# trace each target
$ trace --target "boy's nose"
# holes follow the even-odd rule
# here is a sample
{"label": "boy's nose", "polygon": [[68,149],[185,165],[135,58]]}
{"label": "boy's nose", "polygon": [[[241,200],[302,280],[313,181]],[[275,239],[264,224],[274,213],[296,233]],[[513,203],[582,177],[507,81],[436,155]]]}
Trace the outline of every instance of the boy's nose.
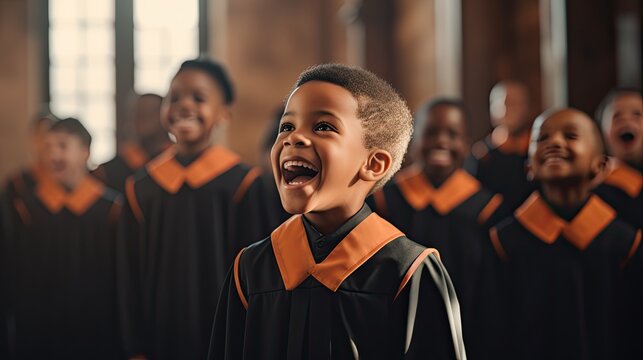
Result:
{"label": "boy's nose", "polygon": [[309,146],[311,143],[309,139],[305,136],[298,132],[294,131],[290,134],[284,140],[284,146],[289,146],[293,145],[299,147]]}

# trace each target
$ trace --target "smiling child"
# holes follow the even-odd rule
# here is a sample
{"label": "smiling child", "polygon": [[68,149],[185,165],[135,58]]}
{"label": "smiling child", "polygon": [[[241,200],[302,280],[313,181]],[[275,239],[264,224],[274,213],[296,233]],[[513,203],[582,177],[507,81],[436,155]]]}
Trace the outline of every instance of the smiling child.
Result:
{"label": "smiling child", "polygon": [[409,240],[402,232],[370,210],[364,201],[368,194],[380,187],[399,169],[412,132],[412,118],[404,102],[389,85],[367,70],[341,65],[319,65],[302,73],[290,94],[271,155],[275,179],[284,208],[295,215],[276,229],[269,238],[252,245],[239,253],[229,274],[217,308],[211,341],[209,359],[364,359],[427,358],[444,359],[465,358],[460,327],[459,305],[448,275],[435,250],[425,248]]}
{"label": "smiling child", "polygon": [[231,82],[223,68],[210,60],[200,59],[185,61],[174,77],[163,103],[162,124],[176,139],[175,145],[150,162],[141,170],[128,179],[126,186],[127,203],[122,222],[123,229],[120,244],[121,275],[124,335],[129,356],[144,355],[151,359],[198,359],[206,357],[211,326],[217,298],[235,254],[244,246],[267,234],[264,224],[261,185],[259,171],[241,164],[239,156],[220,146],[212,145],[211,137],[230,119],[230,106],[234,98]]}
{"label": "smiling child", "polygon": [[603,169],[606,160],[599,129],[587,115],[572,108],[543,113],[536,121],[532,132],[530,150],[530,170],[542,189],[532,194],[516,211],[514,215],[490,230],[490,237],[498,256],[505,263],[504,274],[506,278],[508,333],[498,337],[508,351],[507,359],[614,359],[639,358],[632,353],[642,322],[636,310],[641,306],[632,299],[632,292],[640,286],[643,253],[640,248],[641,234],[617,218],[617,212],[591,192],[592,181]]}

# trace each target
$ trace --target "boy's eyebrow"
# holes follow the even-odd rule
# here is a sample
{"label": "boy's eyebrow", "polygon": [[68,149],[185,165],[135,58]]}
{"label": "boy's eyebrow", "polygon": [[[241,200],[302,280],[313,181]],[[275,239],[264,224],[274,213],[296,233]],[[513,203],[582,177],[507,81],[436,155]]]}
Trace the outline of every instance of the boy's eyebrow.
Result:
{"label": "boy's eyebrow", "polygon": [[[330,111],[326,110],[317,110],[310,113],[314,115],[320,116],[324,115],[331,116],[341,122],[342,122],[341,118],[340,118],[334,113]],[[282,118],[288,116],[296,115],[294,111],[287,111],[283,113]]]}

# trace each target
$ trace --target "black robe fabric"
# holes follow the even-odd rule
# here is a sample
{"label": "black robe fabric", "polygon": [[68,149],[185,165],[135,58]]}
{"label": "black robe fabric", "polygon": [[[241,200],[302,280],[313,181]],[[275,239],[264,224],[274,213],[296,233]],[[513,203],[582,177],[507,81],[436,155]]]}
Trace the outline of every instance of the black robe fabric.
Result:
{"label": "black robe fabric", "polygon": [[634,227],[639,229],[643,228],[643,194],[641,190],[643,189],[643,176],[641,172],[636,169],[620,163],[595,190],[595,193],[608,203],[612,207],[616,210],[619,217]]}
{"label": "black robe fabric", "polygon": [[474,325],[474,312],[481,310],[476,308],[476,295],[485,253],[489,252],[486,232],[495,222],[510,214],[502,208],[501,195],[495,195],[483,188],[477,180],[463,170],[458,170],[446,180],[438,188],[434,188],[419,167],[414,166],[401,171],[393,181],[369,198],[369,204],[375,206],[376,212],[421,245],[437,249],[452,280],[461,305],[463,329],[469,357],[475,358],[475,352],[471,345],[475,344],[476,334],[471,332],[478,327]]}
{"label": "black robe fabric", "polygon": [[528,138],[529,134],[525,134],[523,138],[511,139],[501,145],[497,145],[492,141],[490,136],[472,146],[472,155],[467,158],[464,166],[466,170],[482,183],[484,187],[495,193],[503,195],[504,206],[510,209],[516,209],[536,188],[534,183],[527,180],[526,169]]}
{"label": "black robe fabric", "polygon": [[148,155],[137,145],[129,143],[120,147],[117,155],[112,159],[96,168],[92,173],[95,177],[102,181],[105,185],[122,193],[125,193],[125,182],[127,178],[135,173],[139,169],[145,165],[149,159]]}
{"label": "black robe fabric", "polygon": [[69,193],[50,180],[40,181],[34,191],[11,199],[3,233],[2,253],[7,274],[3,294],[8,325],[9,359],[118,359],[123,357],[119,331],[116,286],[116,264],[115,247],[117,223],[122,206],[122,200],[119,194],[87,176],[79,186]]}
{"label": "black robe fabric", "polygon": [[494,358],[521,359],[626,359],[641,358],[641,338],[643,323],[640,310],[641,299],[637,293],[643,280],[642,274],[643,252],[640,247],[641,233],[615,217],[615,211],[594,194],[577,214],[568,220],[558,216],[538,193],[534,194],[516,211],[516,215],[503,221],[490,231],[490,238],[502,264],[495,276],[500,279],[494,302],[502,304],[495,308],[496,314],[492,314],[495,321],[505,321],[504,330],[488,340],[497,342],[495,348],[505,350],[502,354],[491,354]]}
{"label": "black robe fabric", "polygon": [[210,345],[209,359],[427,359],[466,359],[460,325],[459,304],[447,272],[434,249],[427,249],[411,241],[392,225],[365,207],[333,234],[322,236],[300,215],[294,216],[274,231],[271,237],[250,246],[240,253],[228,275],[217,308]]}
{"label": "black robe fabric", "polygon": [[208,149],[193,160],[175,156],[174,149],[170,149],[152,161],[128,180],[126,188],[127,202],[123,213],[119,238],[119,262],[124,339],[129,356],[144,355],[151,359],[201,359],[206,358],[211,327],[217,300],[228,269],[238,251],[256,239],[268,234],[264,213],[262,184],[257,169],[251,169],[239,163],[238,156],[223,148],[214,146]]}

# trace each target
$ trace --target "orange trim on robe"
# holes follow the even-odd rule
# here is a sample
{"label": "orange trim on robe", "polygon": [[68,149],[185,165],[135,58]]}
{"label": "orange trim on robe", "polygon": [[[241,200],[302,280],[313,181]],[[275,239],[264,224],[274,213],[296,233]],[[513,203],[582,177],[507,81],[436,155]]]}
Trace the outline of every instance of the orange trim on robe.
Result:
{"label": "orange trim on robe", "polygon": [[561,234],[572,244],[580,250],[585,250],[599,233],[605,229],[616,217],[616,213],[613,209],[597,196],[592,195],[586,204],[571,222],[567,222],[556,215],[545,202],[542,198],[539,193],[535,192],[515,212],[516,219],[529,231],[542,241],[548,244],[553,244]]}
{"label": "orange trim on robe", "polygon": [[399,294],[401,293],[416,271],[422,263],[426,257],[433,253],[439,258],[439,253],[437,249],[431,248],[427,248],[415,259],[406,273],[402,281],[394,298],[394,300],[398,298]]}
{"label": "orange trim on robe", "polygon": [[489,201],[485,206],[480,212],[477,220],[479,224],[485,224],[489,219],[495,212],[502,203],[503,199],[502,195],[496,193]]}
{"label": "orange trim on robe", "polygon": [[140,223],[144,222],[144,216],[135,193],[135,182],[133,177],[129,176],[126,180],[125,184],[125,188],[126,196],[129,206],[137,220]]}
{"label": "orange trim on robe", "polygon": [[185,182],[193,189],[199,188],[239,163],[239,156],[228,150],[219,146],[213,146],[208,149],[196,160],[186,167],[183,167],[175,158],[176,152],[176,148],[170,148],[153,160],[147,164],[147,170],[152,179],[170,194],[175,194]]}
{"label": "orange trim on robe", "polygon": [[248,308],[248,303],[246,298],[242,290],[239,277],[239,266],[240,258],[242,254],[245,250],[245,248],[239,252],[234,261],[233,266],[233,272],[236,290],[238,294],[240,300],[242,304],[247,311]]}
{"label": "orange trim on robe", "polygon": [[461,169],[457,169],[437,190],[432,186],[420,168],[416,165],[404,170],[396,176],[395,181],[402,194],[408,203],[417,211],[423,210],[430,205],[441,215],[445,215],[449,213],[456,207],[480,190],[481,186],[479,182],[465,171]]}
{"label": "orange trim on robe", "polygon": [[134,170],[138,169],[142,167],[149,161],[149,157],[145,151],[137,144],[133,142],[127,142],[120,145],[118,151],[120,155],[129,168]]}
{"label": "orange trim on robe", "polygon": [[329,289],[334,292],[338,289],[342,282],[383,247],[390,242],[404,234],[399,230],[375,213],[371,213],[368,217],[355,227],[331,252],[322,263],[316,264],[310,249],[301,215],[293,216],[274,231],[271,236],[271,242],[275,256],[286,290],[293,290],[303,282],[308,276],[312,276]]}
{"label": "orange trim on robe", "polygon": [[55,214],[66,208],[74,214],[78,216],[84,214],[87,210],[92,205],[102,196],[104,189],[103,185],[99,181],[88,175],[87,175],[76,188],[70,192],[66,192],[62,186],[50,179],[42,179],[38,184],[36,188],[36,195],[50,212]]}
{"label": "orange trim on robe", "polygon": [[637,170],[621,163],[619,163],[610,173],[605,179],[603,183],[613,186],[622,190],[632,198],[636,198],[640,194],[643,187],[643,174]]}
{"label": "orange trim on robe", "polygon": [[242,181],[237,189],[234,194],[233,199],[233,203],[239,203],[250,187],[254,182],[261,174],[261,169],[258,167],[253,167],[244,177]]}

